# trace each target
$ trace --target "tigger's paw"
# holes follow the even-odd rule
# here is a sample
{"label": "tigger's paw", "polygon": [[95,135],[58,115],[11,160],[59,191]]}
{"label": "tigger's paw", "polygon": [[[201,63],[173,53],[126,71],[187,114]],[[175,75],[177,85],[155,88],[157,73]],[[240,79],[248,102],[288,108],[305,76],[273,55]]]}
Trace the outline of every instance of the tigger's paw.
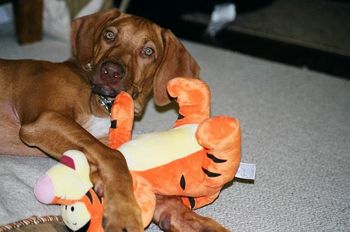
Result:
{"label": "tigger's paw", "polygon": [[195,78],[182,77],[178,77],[169,81],[167,87],[168,92],[171,97],[175,98],[179,106],[179,112],[180,116],[177,121],[175,126],[192,123],[199,123],[208,118],[210,111],[210,92],[209,88],[206,83],[200,80]]}
{"label": "tigger's paw", "polygon": [[123,91],[116,96],[111,111],[111,116],[112,120],[118,120],[122,126],[125,122],[129,123],[129,124],[133,122],[134,113],[134,103],[132,97],[127,93]]}
{"label": "tigger's paw", "polygon": [[233,179],[238,169],[241,155],[241,136],[239,123],[237,119],[225,116],[218,116],[209,119],[200,124],[197,130],[196,135],[198,143],[206,150],[207,156],[203,163],[202,168],[207,177],[207,181],[210,182],[210,186],[220,186]]}
{"label": "tigger's paw", "polygon": [[199,125],[196,135],[198,142],[205,148],[213,151],[213,152],[217,151],[219,153],[218,156],[224,158],[224,154],[221,153],[222,151],[231,150],[235,148],[240,148],[240,126],[238,120],[234,118],[226,116],[217,116],[210,118]]}
{"label": "tigger's paw", "polygon": [[112,149],[116,149],[122,144],[131,139],[131,133],[133,125],[134,113],[134,105],[133,100],[129,94],[125,92],[120,92],[117,96],[113,104],[111,111],[111,124],[109,138],[109,145]]}

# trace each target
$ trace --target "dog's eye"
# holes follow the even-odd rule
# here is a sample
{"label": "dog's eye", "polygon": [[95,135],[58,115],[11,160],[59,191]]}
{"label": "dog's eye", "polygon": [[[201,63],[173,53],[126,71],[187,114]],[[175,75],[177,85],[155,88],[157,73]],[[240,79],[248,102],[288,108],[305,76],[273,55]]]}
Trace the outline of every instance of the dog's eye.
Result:
{"label": "dog's eye", "polygon": [[153,53],[154,52],[152,48],[148,47],[147,46],[144,50],[144,54],[148,56],[151,56]]}
{"label": "dog's eye", "polygon": [[105,38],[106,39],[110,41],[114,41],[115,37],[115,33],[111,31],[106,31],[104,36]]}
{"label": "dog's eye", "polygon": [[153,48],[149,47],[145,47],[142,51],[142,55],[146,57],[148,57],[152,56],[154,52]]}

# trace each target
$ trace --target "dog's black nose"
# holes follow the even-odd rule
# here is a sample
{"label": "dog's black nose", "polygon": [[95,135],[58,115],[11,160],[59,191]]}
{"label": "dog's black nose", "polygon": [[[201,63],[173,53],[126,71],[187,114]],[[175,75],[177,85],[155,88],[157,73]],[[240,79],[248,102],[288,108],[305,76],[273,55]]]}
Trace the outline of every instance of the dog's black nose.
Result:
{"label": "dog's black nose", "polygon": [[101,77],[105,79],[113,81],[113,80],[118,79],[123,79],[125,75],[125,70],[123,65],[119,63],[109,62],[105,62],[101,67]]}

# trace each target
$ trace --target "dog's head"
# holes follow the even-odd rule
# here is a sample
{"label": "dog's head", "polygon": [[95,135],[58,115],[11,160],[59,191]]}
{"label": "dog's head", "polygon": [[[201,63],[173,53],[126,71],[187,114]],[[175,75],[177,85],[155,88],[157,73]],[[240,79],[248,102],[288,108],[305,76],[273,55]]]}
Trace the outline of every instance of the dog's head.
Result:
{"label": "dog's head", "polygon": [[113,98],[121,91],[126,91],[133,97],[135,104],[135,114],[140,115],[143,110],[146,98],[153,91],[156,105],[166,105],[170,100],[166,91],[166,85],[169,80],[178,76],[199,77],[199,66],[187,51],[180,41],[175,37],[171,31],[162,28],[156,24],[146,19],[139,17],[123,13],[115,9],[102,13],[98,13],[82,17],[77,19],[72,22],[71,34],[73,55],[79,66],[86,72],[94,92],[100,95]]}

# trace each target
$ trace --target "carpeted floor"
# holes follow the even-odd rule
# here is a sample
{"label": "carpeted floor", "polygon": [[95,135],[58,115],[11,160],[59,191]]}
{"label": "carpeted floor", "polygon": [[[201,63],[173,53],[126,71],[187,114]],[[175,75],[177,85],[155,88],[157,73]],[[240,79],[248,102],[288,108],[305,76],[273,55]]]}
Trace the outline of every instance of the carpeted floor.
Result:
{"label": "carpeted floor", "polygon": [[[185,44],[202,67],[202,78],[207,81],[212,91],[212,114],[227,114],[237,117],[241,123],[243,135],[243,161],[257,164],[257,177],[255,183],[247,183],[235,181],[223,191],[215,203],[197,211],[199,213],[214,218],[231,230],[242,231],[349,231],[350,221],[350,81],[308,70],[280,64],[225,50],[212,48],[187,41]],[[0,184],[1,188],[0,195],[0,225],[13,220],[39,214],[57,212],[56,208],[44,209],[36,203],[31,191],[34,180],[52,164],[47,159],[0,156]],[[28,57],[53,60],[65,60],[69,55],[69,44],[47,38],[42,42],[21,47],[16,44],[11,30],[0,27],[0,58],[19,58]],[[177,117],[175,110],[159,111],[150,100],[147,106],[145,116],[135,124],[135,132],[139,133],[168,128]],[[34,164],[37,168],[30,173],[23,173],[23,167],[33,168]],[[159,231],[156,226],[152,225],[147,231]],[[23,199],[31,202],[25,212],[26,204]],[[6,180],[13,180],[10,186]],[[9,211],[5,206],[13,206]]]}

